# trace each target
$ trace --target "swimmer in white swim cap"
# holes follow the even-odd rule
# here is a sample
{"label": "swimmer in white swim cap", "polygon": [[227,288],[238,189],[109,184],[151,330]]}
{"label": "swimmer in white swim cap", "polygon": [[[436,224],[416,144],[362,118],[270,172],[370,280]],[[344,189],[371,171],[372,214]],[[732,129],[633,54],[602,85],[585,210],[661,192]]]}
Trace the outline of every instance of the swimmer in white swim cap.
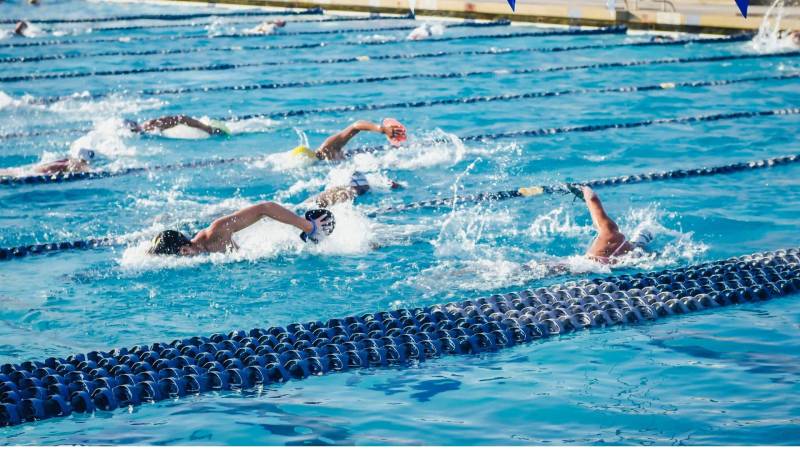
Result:
{"label": "swimmer in white swim cap", "polygon": [[593,224],[597,232],[597,236],[592,243],[586,253],[587,257],[603,264],[613,265],[620,257],[637,249],[644,249],[653,239],[653,235],[648,231],[642,230],[635,234],[629,239],[620,231],[618,225],[609,217],[602,204],[598,195],[588,186],[567,185],[567,189],[585,202],[591,216]]}
{"label": "swimmer in white swim cap", "polygon": [[377,124],[367,121],[357,121],[340,132],[329,137],[320,145],[316,151],[312,150],[304,145],[300,145],[289,152],[290,156],[306,159],[312,161],[326,160],[329,161],[340,161],[346,158],[344,148],[349,141],[362,131],[374,132],[384,134],[389,142],[393,146],[398,146],[406,140],[406,128],[398,121],[394,119],[388,118],[383,120],[381,124]]}
{"label": "swimmer in white swim cap", "polygon": [[233,239],[234,234],[252,225],[266,217],[295,227],[301,230],[300,238],[304,241],[316,243],[323,238],[333,232],[335,225],[335,220],[332,214],[326,210],[309,210],[303,218],[274,202],[266,202],[248,207],[214,221],[206,228],[200,231],[191,239],[179,231],[175,230],[164,230],[153,239],[148,253],[154,255],[166,255],[191,256],[206,253],[220,253],[238,249]]}
{"label": "swimmer in white swim cap", "polygon": [[76,155],[50,162],[13,168],[0,169],[0,176],[23,176],[30,173],[48,175],[54,175],[68,173],[76,173],[89,171],[90,164],[97,159],[97,152],[93,150],[84,148],[79,150]]}

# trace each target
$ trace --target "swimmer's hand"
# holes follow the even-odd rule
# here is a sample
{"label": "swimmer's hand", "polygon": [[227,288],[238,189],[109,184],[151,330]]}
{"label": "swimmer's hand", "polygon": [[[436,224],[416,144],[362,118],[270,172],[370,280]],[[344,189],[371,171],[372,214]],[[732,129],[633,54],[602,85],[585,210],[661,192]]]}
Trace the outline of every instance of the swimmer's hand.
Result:
{"label": "swimmer's hand", "polygon": [[319,243],[320,240],[332,233],[335,227],[335,219],[332,213],[325,209],[316,209],[314,210],[310,210],[305,213],[305,218],[309,223],[309,227],[304,230],[300,235],[301,239],[305,242],[310,241],[314,243]]}
{"label": "swimmer's hand", "polygon": [[564,185],[567,191],[575,196],[575,199],[580,199],[585,202],[585,190],[588,189],[591,193],[591,189],[586,186],[579,186],[575,184],[568,183]]}
{"label": "swimmer's hand", "polygon": [[407,139],[406,132],[406,128],[401,123],[394,119],[390,119],[384,119],[380,127],[380,132],[385,135],[392,145],[398,145]]}

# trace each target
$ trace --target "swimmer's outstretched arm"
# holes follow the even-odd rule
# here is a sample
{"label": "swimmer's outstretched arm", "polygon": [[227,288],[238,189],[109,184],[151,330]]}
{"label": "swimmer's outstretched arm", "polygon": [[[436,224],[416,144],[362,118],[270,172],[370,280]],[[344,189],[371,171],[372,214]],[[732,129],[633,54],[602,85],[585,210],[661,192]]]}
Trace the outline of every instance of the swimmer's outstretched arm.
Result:
{"label": "swimmer's outstretched arm", "polygon": [[279,222],[291,225],[308,233],[312,231],[313,227],[312,223],[274,202],[266,202],[248,207],[214,221],[207,230],[211,234],[228,239],[235,233],[249,227],[263,218],[268,217]]}
{"label": "swimmer's outstretched arm", "polygon": [[345,158],[342,150],[347,143],[360,132],[367,131],[385,134],[390,134],[391,130],[385,128],[381,125],[366,121],[357,121],[338,133],[328,137],[318,149],[317,152],[319,159],[328,160],[341,160]]}
{"label": "swimmer's outstretched arm", "polygon": [[205,124],[191,117],[183,115],[176,115],[174,116],[167,116],[150,120],[144,123],[141,128],[146,131],[152,131],[157,130],[162,131],[182,124],[194,128],[199,129],[209,134],[218,134],[219,130],[218,129]]}

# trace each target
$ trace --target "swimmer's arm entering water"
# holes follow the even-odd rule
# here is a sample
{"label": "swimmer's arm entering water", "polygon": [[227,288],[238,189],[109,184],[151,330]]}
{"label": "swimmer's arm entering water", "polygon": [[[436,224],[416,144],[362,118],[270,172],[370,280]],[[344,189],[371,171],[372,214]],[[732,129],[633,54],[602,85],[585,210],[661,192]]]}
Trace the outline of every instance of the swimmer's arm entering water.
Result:
{"label": "swimmer's arm entering water", "polygon": [[344,159],[344,154],[343,149],[346,144],[359,133],[363,131],[369,131],[384,134],[391,137],[399,131],[393,126],[387,127],[367,121],[357,121],[340,132],[331,136],[326,139],[316,152],[319,159],[324,160],[338,161]]}
{"label": "swimmer's arm entering water", "polygon": [[583,186],[582,190],[586,204],[592,218],[593,223],[598,233],[598,235],[587,252],[588,256],[605,258],[615,254],[619,256],[631,250],[631,245],[627,242],[625,236],[619,231],[619,227],[610,217],[605,210],[599,197],[592,189],[587,186]]}

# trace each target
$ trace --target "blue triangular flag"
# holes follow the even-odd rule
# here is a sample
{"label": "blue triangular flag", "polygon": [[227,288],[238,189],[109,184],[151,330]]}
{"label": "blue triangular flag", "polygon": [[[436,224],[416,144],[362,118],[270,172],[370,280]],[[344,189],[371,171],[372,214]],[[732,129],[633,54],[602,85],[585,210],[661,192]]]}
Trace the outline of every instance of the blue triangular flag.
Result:
{"label": "blue triangular flag", "polygon": [[742,15],[746,18],[747,18],[747,14],[749,5],[749,0],[736,0],[736,3]]}
{"label": "blue triangular flag", "polygon": [[[515,12],[515,4],[516,0],[507,0],[513,12],[514,10]],[[736,0],[739,1],[747,1],[745,0]]]}

